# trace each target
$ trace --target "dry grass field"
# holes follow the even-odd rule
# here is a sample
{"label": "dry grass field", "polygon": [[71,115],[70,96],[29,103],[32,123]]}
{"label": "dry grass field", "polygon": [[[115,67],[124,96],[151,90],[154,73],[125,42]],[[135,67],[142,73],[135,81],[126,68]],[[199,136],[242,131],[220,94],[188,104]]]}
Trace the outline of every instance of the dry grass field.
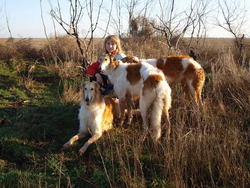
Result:
{"label": "dry grass field", "polygon": [[[122,44],[125,52],[129,55],[134,55],[143,58],[148,58],[155,57],[155,53],[148,53],[156,50],[160,56],[167,55],[171,53],[164,44],[164,38],[159,39],[155,39],[149,40],[145,42],[141,42],[140,40],[126,39],[122,39]],[[3,39],[5,38],[0,39],[0,45],[6,44],[10,43],[10,46],[14,44],[19,45],[23,47],[25,46],[38,51],[43,50],[50,45],[52,46],[56,44],[59,45],[56,47],[63,47],[67,48],[70,46],[76,48],[75,39],[70,38],[67,36],[61,36],[56,39],[54,38],[50,38],[46,39],[42,38],[20,39]],[[235,46],[234,39],[230,38],[207,38],[203,39],[192,39],[191,47],[197,54],[204,49],[208,55],[209,52],[215,53],[221,51],[221,52],[229,49],[233,50]],[[88,59],[93,61],[97,58],[102,54],[102,50],[103,44],[104,39],[100,38],[95,38],[93,41],[93,51],[98,53],[92,59]],[[188,38],[184,38],[181,42],[180,46],[180,50],[172,52],[174,56],[176,53],[185,54],[189,53],[186,48],[191,40]],[[245,44],[248,49],[250,48],[250,39],[245,39]],[[85,43],[82,44],[88,44],[89,40],[84,38]],[[139,46],[143,45],[142,51],[139,51]]]}
{"label": "dry grass field", "polygon": [[[169,141],[163,138],[157,143],[153,143],[151,138],[147,138],[145,142],[139,144],[138,139],[142,130],[140,117],[135,117],[131,126],[116,127],[107,133],[87,150],[86,154],[79,156],[77,152],[87,138],[79,141],[75,146],[68,150],[61,151],[62,146],[78,129],[78,122],[77,118],[79,103],[78,86],[84,80],[88,79],[81,67],[81,57],[74,40],[63,36],[56,39],[0,39],[0,187],[125,187],[174,187],[178,188],[189,187],[234,187],[245,188],[250,187],[250,145],[249,141],[250,109],[250,41],[246,39],[244,55],[240,57],[232,39],[201,39],[193,41],[189,49],[189,38],[181,41],[179,50],[168,50],[164,44],[164,39],[149,39],[145,41],[133,39],[122,39],[124,50],[128,55],[133,55],[143,58],[159,57],[163,55],[188,55],[191,48],[196,54],[198,62],[203,66],[206,72],[205,86],[202,95],[204,106],[199,110],[192,107],[191,101],[186,100],[179,85],[172,86],[172,92],[173,102],[170,111],[170,119],[172,126],[172,132]],[[102,53],[102,39],[96,39],[87,54],[89,61],[95,61]]]}

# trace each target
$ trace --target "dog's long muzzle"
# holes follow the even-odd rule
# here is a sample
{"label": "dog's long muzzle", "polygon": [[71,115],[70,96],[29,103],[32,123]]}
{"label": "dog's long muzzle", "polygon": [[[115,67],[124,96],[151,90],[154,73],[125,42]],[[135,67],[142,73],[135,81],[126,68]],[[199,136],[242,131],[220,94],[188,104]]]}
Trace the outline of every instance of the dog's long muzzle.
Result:
{"label": "dog's long muzzle", "polygon": [[86,98],[85,96],[85,100],[88,107],[90,104],[90,100],[88,96]]}

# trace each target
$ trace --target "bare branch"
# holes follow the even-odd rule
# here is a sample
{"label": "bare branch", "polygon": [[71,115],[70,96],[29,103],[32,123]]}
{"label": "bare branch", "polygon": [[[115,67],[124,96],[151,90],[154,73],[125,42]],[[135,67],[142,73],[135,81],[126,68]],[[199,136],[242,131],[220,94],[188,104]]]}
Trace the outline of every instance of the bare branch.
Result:
{"label": "bare branch", "polygon": [[[113,4],[113,0],[111,2],[110,10],[111,11],[107,10],[108,12],[108,16],[109,14],[107,24],[105,30],[104,34],[105,33],[106,34],[107,33],[110,22],[112,13]],[[104,36],[105,36],[106,35],[104,35]]]}
{"label": "bare branch", "polygon": [[5,12],[6,18],[5,16],[6,20],[7,28],[10,35],[10,38],[12,38],[12,34],[9,23],[9,19],[7,15],[6,6],[6,1],[5,4]]}
{"label": "bare branch", "polygon": [[239,59],[238,59],[240,63],[243,63],[243,59],[245,47],[245,41],[244,43],[245,35],[243,32],[243,27],[247,20],[246,19],[246,12],[247,12],[244,6],[242,7],[239,1],[238,4],[233,3],[229,4],[226,0],[223,0],[221,4],[219,1],[219,9],[222,15],[222,21],[217,18],[216,21],[217,21],[217,25],[230,33],[234,36],[235,40],[236,47],[238,48],[239,52]]}

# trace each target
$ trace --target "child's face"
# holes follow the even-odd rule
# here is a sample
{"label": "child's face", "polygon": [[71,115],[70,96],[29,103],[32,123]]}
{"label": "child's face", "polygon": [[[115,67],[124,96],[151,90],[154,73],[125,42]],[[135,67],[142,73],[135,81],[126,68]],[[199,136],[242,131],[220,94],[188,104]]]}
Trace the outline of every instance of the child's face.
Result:
{"label": "child's face", "polygon": [[110,53],[114,52],[117,48],[116,42],[115,44],[113,40],[107,40],[106,45],[106,50]]}

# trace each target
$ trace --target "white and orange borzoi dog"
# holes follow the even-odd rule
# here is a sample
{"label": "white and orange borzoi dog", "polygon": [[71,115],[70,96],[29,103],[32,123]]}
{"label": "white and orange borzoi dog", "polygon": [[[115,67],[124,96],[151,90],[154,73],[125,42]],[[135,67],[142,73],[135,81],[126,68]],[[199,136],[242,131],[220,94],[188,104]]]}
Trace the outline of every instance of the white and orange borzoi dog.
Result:
{"label": "white and orange borzoi dog", "polygon": [[204,70],[199,63],[195,61],[192,57],[188,56],[168,56],[157,59],[139,59],[136,57],[130,56],[123,59],[121,60],[124,62],[139,62],[148,63],[161,70],[162,70],[168,83],[171,85],[178,82],[181,82],[182,87],[184,91],[188,98],[193,98],[195,103],[200,106],[202,105],[201,93],[204,86],[205,78],[205,74]]}
{"label": "white and orange borzoi dog", "polygon": [[113,121],[119,111],[117,111],[119,107],[110,96],[102,97],[99,84],[96,82],[91,82],[87,81],[81,85],[81,107],[79,111],[78,117],[80,122],[79,133],[71,138],[68,142],[64,144],[62,149],[65,149],[71,146],[75,142],[79,139],[89,134],[92,136],[83,146],[79,151],[80,154],[82,154],[86,151],[90,144],[91,144],[101,137],[104,131],[107,131],[112,128]]}
{"label": "white and orange borzoi dog", "polygon": [[155,142],[160,138],[161,134],[161,119],[164,112],[166,131],[166,136],[169,136],[170,132],[169,110],[171,106],[171,90],[168,84],[165,80],[164,74],[158,69],[149,64],[145,63],[124,63],[121,61],[116,61],[112,55],[106,54],[102,61],[101,66],[101,70],[107,75],[114,86],[114,90],[120,102],[121,114],[121,120],[120,122],[121,126],[124,122],[125,114],[125,109],[127,109],[128,118],[128,123],[131,123],[132,117],[132,112],[131,114],[132,106],[132,101],[136,99],[140,98],[139,105],[142,118],[143,122],[143,127],[144,131],[141,140],[144,140],[148,132],[148,118],[150,118],[150,124],[152,131],[152,137]]}

